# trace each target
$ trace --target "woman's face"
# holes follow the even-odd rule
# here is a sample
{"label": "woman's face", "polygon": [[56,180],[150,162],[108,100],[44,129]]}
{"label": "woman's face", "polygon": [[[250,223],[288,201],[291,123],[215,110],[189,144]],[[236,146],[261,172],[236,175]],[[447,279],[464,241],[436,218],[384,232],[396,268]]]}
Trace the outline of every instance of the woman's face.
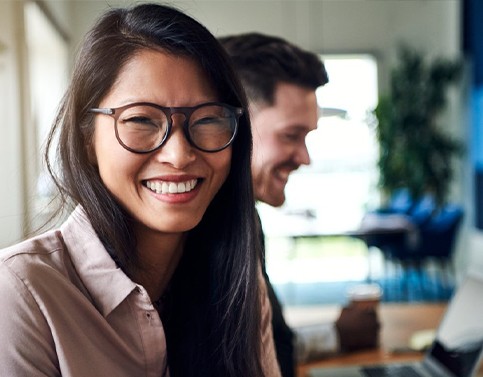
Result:
{"label": "woman's face", "polygon": [[[217,153],[202,152],[190,145],[183,132],[182,125],[185,117],[181,114],[173,114],[173,126],[168,139],[161,148],[151,153],[141,154],[132,153],[121,146],[116,139],[113,118],[103,114],[95,116],[95,130],[90,152],[92,162],[97,165],[101,179],[109,191],[124,208],[131,214],[143,232],[166,233],[177,233],[189,230],[196,226],[200,221],[211,201],[224,182],[229,172],[231,159],[231,146]],[[161,52],[146,49],[139,52],[124,66],[112,88],[99,104],[101,108],[114,108],[136,102],[148,102],[168,107],[194,106],[206,102],[219,100],[212,86],[199,66],[193,61],[184,57],[178,57]],[[163,186],[168,188],[168,193],[158,189]]]}

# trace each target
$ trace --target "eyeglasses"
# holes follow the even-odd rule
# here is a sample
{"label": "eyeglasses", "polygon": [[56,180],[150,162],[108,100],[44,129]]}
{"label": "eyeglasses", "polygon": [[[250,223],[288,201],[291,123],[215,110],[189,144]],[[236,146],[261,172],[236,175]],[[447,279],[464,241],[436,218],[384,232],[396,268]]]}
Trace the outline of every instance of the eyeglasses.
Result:
{"label": "eyeglasses", "polygon": [[204,152],[218,152],[228,147],[233,141],[237,132],[239,118],[243,113],[243,109],[216,102],[205,103],[192,107],[164,107],[152,103],[138,102],[115,108],[93,108],[88,111],[92,113],[108,115],[114,118],[116,137],[121,146],[134,153],[148,153],[159,149],[169,137],[173,124],[172,115],[179,114],[184,114],[183,130],[185,136],[191,145]]}

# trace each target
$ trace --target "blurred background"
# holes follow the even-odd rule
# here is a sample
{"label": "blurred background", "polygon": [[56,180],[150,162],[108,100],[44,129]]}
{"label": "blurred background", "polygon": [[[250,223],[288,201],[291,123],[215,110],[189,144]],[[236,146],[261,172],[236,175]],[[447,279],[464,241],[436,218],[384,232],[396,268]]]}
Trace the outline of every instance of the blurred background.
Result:
{"label": "blurred background", "polygon": [[[483,197],[480,179],[483,156],[483,129],[481,77],[483,48],[476,35],[482,32],[483,5],[477,0],[198,0],[169,2],[205,24],[216,36],[253,31],[278,35],[320,55],[329,73],[330,84],[317,92],[321,113],[318,129],[309,135],[307,142],[313,165],[298,170],[289,180],[286,205],[278,209],[260,205],[259,209],[267,237],[267,266],[269,274],[283,301],[289,305],[323,304],[342,301],[348,284],[375,280],[384,287],[386,300],[445,300],[456,282],[471,268],[483,268],[483,211],[480,207]],[[41,154],[46,135],[66,86],[77,47],[84,34],[103,9],[132,3],[127,1],[106,0],[0,0],[0,111],[1,115],[0,170],[3,182],[0,186],[0,247],[5,247],[31,234],[49,216],[45,205],[52,199],[52,190],[43,168]],[[365,216],[389,204],[395,190],[380,185],[382,141],[378,135],[379,120],[374,112],[382,98],[386,98],[394,88],[394,70],[405,68],[400,46],[405,46],[423,62],[459,62],[460,74],[444,90],[445,103],[436,119],[439,127],[450,138],[462,143],[464,151],[450,160],[453,174],[447,185],[446,203],[455,203],[463,209],[465,218],[457,230],[449,259],[452,269],[444,279],[439,264],[424,264],[422,270],[389,257],[381,244],[368,242],[366,235],[355,234]],[[417,72],[410,71],[405,85],[412,87],[421,82]],[[413,93],[409,101],[417,104],[422,99]]]}

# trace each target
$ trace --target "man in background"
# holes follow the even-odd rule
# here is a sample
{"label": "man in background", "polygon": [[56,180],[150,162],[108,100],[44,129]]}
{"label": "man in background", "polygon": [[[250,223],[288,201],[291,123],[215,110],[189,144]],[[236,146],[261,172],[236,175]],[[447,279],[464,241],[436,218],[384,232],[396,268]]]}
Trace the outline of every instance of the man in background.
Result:
{"label": "man in background", "polygon": [[[309,164],[310,160],[305,141],[307,134],[316,129],[319,116],[315,90],[328,82],[328,75],[322,62],[316,54],[306,51],[280,38],[256,33],[250,33],[241,35],[224,37],[219,40],[230,56],[247,93],[253,136],[253,146],[252,169],[255,199],[279,208],[285,201],[285,188],[290,174],[301,166]],[[329,324],[328,329],[332,329],[332,334],[327,334],[325,348],[329,351],[337,349],[348,350],[377,345],[378,322],[374,312],[358,312],[345,310],[335,325]],[[295,377],[295,361],[296,351],[293,330],[285,323],[281,305],[273,289],[265,268],[265,253],[263,249],[263,272],[272,306],[272,325],[278,360],[284,377]],[[259,233],[264,247],[263,230]],[[355,335],[347,337],[348,333]]]}

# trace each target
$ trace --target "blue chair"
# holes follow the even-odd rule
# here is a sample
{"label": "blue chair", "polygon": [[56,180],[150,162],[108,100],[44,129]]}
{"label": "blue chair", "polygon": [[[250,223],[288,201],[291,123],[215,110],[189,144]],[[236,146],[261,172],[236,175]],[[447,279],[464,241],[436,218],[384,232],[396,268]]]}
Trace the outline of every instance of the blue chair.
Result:
{"label": "blue chair", "polygon": [[408,189],[402,188],[395,191],[391,196],[386,206],[380,208],[375,210],[374,213],[385,214],[406,214],[410,211],[414,204],[414,202],[410,194]]}
{"label": "blue chair", "polygon": [[[453,256],[459,229],[460,229],[464,216],[464,212],[461,206],[453,204],[448,204],[434,211],[427,217],[428,209],[423,210],[419,213],[420,217],[418,241],[411,245],[407,243],[394,243],[386,246],[384,251],[385,255],[388,259],[402,267],[403,273],[407,275],[409,268],[414,268],[421,284],[423,270],[427,269],[429,262],[436,262],[442,275],[444,284],[449,287],[449,278],[453,278],[454,274],[453,263]],[[435,286],[438,290],[440,286],[436,280]]]}
{"label": "blue chair", "polygon": [[[401,189],[396,191],[389,202],[388,206],[377,210],[372,214],[376,214],[383,222],[385,216],[398,215],[403,216],[412,224],[414,228],[418,229],[429,221],[437,207],[433,195],[426,195],[417,201],[413,201],[407,189]],[[394,248],[407,247],[411,247],[413,234],[397,232],[394,233],[388,232],[380,232],[366,237],[365,242],[368,247],[376,247],[380,249],[386,259],[390,259]]]}
{"label": "blue chair", "polygon": [[429,222],[438,208],[434,197],[430,194],[426,194],[414,203],[408,212],[408,215],[412,223],[418,227],[422,227]]}
{"label": "blue chair", "polygon": [[464,216],[464,212],[461,206],[450,204],[445,206],[440,210],[434,214],[426,224],[420,228],[420,241],[417,250],[413,253],[417,253],[416,257],[423,262],[430,260],[435,260],[442,264],[442,268],[446,269],[452,265],[452,259],[455,247],[458,231],[462,223]]}

